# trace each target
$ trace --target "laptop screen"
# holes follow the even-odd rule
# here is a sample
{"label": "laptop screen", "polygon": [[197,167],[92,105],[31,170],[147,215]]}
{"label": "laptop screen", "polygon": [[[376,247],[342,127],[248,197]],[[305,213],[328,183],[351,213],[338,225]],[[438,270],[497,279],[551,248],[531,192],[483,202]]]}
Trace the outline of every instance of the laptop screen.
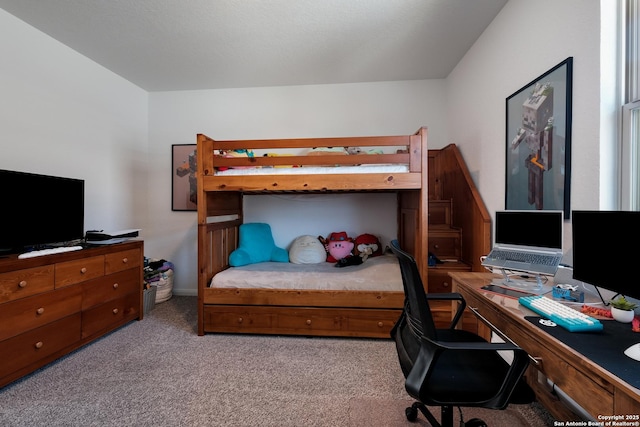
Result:
{"label": "laptop screen", "polygon": [[508,211],[497,211],[495,217],[495,243],[501,245],[515,245],[523,247],[529,247],[546,248],[562,250],[563,232],[563,211],[540,211],[532,210],[528,211],[510,210]]}

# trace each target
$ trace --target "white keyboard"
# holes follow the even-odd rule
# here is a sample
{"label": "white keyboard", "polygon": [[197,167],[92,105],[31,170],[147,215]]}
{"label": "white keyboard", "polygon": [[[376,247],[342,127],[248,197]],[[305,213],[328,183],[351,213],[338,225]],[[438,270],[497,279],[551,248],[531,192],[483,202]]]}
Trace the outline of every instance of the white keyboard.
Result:
{"label": "white keyboard", "polygon": [[18,255],[18,258],[21,259],[36,257],[40,256],[56,254],[73,251],[80,250],[84,248],[81,246],[69,246],[65,247],[59,247],[47,249],[28,252]]}
{"label": "white keyboard", "polygon": [[602,323],[598,320],[574,309],[570,308],[559,302],[543,296],[538,295],[519,297],[519,303],[544,317],[545,317],[571,332],[594,331],[599,331],[603,329]]}

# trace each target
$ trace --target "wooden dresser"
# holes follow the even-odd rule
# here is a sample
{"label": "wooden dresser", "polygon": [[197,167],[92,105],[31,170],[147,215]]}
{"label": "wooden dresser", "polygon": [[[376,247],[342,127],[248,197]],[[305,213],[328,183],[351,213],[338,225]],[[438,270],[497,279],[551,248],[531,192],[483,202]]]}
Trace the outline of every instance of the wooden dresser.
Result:
{"label": "wooden dresser", "polygon": [[18,260],[16,254],[0,259],[0,388],[119,327],[135,319],[143,319],[143,242],[136,240],[119,244],[96,247],[70,252]]}

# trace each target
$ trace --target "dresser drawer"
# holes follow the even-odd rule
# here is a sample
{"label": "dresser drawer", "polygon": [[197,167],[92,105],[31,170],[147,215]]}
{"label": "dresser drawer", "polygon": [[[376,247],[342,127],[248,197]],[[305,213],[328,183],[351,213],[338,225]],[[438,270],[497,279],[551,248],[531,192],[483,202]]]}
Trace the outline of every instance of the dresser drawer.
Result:
{"label": "dresser drawer", "polygon": [[4,304],[0,308],[0,341],[36,328],[81,311],[81,289],[77,286],[71,286],[61,289],[56,292],[51,291],[46,293],[25,298]]}
{"label": "dresser drawer", "polygon": [[20,369],[27,367],[32,364],[72,345],[80,340],[81,327],[80,323],[81,315],[77,313],[31,331],[27,332],[4,341],[0,342],[0,379]]}
{"label": "dresser drawer", "polygon": [[141,253],[139,249],[130,249],[132,250],[123,251],[105,255],[105,274],[110,274],[116,272],[134,268],[140,266],[142,261]]}
{"label": "dresser drawer", "polygon": [[133,269],[111,274],[82,284],[83,293],[82,302],[82,309],[84,310],[114,299],[120,298],[132,292],[141,292],[142,286],[140,282],[140,269]]}
{"label": "dresser drawer", "polygon": [[140,309],[140,298],[138,293],[131,293],[121,298],[116,299],[82,312],[82,338],[88,338],[99,332],[106,332],[138,317]]}
{"label": "dresser drawer", "polygon": [[55,264],[55,287],[57,288],[89,280],[104,275],[105,267],[104,256],[100,255],[100,256],[89,257],[81,259],[70,261]]}
{"label": "dresser drawer", "polygon": [[44,292],[49,291],[54,289],[54,268],[52,264],[45,266],[12,271],[0,274],[0,303],[10,301]]}

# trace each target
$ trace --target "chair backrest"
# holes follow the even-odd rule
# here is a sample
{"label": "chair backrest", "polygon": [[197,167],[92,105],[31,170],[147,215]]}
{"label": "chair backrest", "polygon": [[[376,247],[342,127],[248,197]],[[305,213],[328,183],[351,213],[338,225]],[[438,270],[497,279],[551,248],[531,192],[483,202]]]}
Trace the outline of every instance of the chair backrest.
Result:
{"label": "chair backrest", "polygon": [[420,274],[415,259],[409,254],[401,249],[397,240],[392,240],[390,246],[392,251],[398,259],[401,272],[405,295],[405,300],[404,317],[413,335],[420,338],[425,337],[434,340],[438,339],[435,325]]}

